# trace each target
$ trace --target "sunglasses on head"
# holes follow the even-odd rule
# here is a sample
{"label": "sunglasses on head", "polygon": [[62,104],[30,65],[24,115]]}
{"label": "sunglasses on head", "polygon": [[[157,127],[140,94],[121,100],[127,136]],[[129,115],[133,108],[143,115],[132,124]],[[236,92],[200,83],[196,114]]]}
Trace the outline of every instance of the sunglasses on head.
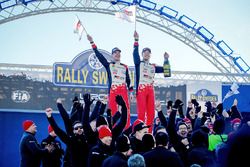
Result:
{"label": "sunglasses on head", "polygon": [[81,126],[76,126],[78,127],[74,127],[74,130],[83,129],[83,127]]}

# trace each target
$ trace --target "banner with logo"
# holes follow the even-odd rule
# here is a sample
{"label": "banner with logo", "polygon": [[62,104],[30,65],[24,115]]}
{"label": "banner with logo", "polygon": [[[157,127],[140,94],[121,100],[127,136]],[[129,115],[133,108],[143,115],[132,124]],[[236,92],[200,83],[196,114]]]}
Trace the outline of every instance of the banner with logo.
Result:
{"label": "banner with logo", "polygon": [[[56,102],[57,98],[62,98],[64,107],[69,111],[72,105],[72,99],[77,95],[83,103],[83,95],[86,93],[90,93],[93,99],[102,99],[103,97],[108,95],[108,79],[106,70],[99,61],[92,50],[86,50],[78,55],[70,62],[54,63],[52,73],[42,71],[40,74],[39,70],[33,73],[30,71],[20,73],[19,71],[13,71],[13,76],[9,72],[5,75],[0,73],[0,109],[20,109],[29,111],[32,110],[43,110],[48,107],[52,107],[56,111]],[[178,85],[180,86],[159,87],[155,87],[155,97],[161,100],[162,104],[165,105],[167,100],[174,100],[178,98],[184,101],[186,100],[186,85]],[[109,62],[112,58],[109,52],[100,49],[99,50]],[[136,103],[135,99],[130,102],[131,106],[131,113],[136,115]],[[129,70],[132,85],[134,85],[134,67],[130,67]],[[42,80],[41,76],[45,77]]]}
{"label": "banner with logo", "polygon": [[221,98],[222,100],[221,93],[221,89],[222,85],[221,82],[215,81],[188,81],[187,84],[187,100],[189,101],[192,99],[196,99],[199,103],[201,106],[203,111],[205,109],[205,105],[204,107],[206,101],[216,102],[217,104],[222,102]]}
{"label": "banner with logo", "polygon": [[[106,70],[100,62],[96,56],[93,50],[91,49],[92,50],[87,50],[81,53],[75,57],[72,61],[73,62],[59,63],[54,63],[53,68],[53,83],[58,86],[80,87],[101,88],[107,88],[108,86],[108,78]],[[99,49],[99,50],[108,61],[112,60],[110,53],[104,50]],[[134,69],[132,66],[129,71],[130,71],[130,75],[133,84],[134,78]]]}

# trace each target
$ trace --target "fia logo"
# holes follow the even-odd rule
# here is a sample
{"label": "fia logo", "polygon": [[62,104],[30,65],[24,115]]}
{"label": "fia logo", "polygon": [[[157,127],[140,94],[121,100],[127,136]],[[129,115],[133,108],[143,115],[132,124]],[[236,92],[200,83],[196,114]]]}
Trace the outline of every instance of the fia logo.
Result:
{"label": "fia logo", "polygon": [[98,70],[102,68],[103,66],[96,56],[95,53],[93,53],[89,55],[88,62],[91,68],[94,69]]}
{"label": "fia logo", "polygon": [[30,95],[27,91],[19,90],[15,90],[17,91],[13,91],[11,97],[14,102],[19,103],[25,103],[29,101],[30,99]]}

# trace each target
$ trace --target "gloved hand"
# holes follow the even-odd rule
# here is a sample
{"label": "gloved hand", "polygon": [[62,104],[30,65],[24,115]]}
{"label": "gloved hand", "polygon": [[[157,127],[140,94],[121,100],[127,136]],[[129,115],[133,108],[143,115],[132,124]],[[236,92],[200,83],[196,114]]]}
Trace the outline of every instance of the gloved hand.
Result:
{"label": "gloved hand", "polygon": [[177,99],[174,104],[173,108],[177,109],[182,106],[184,105],[182,101],[179,99]]}
{"label": "gloved hand", "polygon": [[173,104],[173,101],[169,100],[167,103],[167,109],[168,109],[172,108]]}
{"label": "gloved hand", "polygon": [[94,99],[91,100],[91,97],[89,93],[85,93],[87,94],[84,94],[84,99],[85,105],[89,106],[93,103]]}
{"label": "gloved hand", "polygon": [[196,99],[192,99],[191,102],[192,103],[193,103],[195,107],[199,106],[199,104]]}
{"label": "gloved hand", "polygon": [[76,95],[72,101],[73,103],[73,108],[79,108],[81,106],[81,102],[80,104],[78,97]]}
{"label": "gloved hand", "polygon": [[199,106],[195,108],[195,112],[198,113],[201,111],[201,106]]}
{"label": "gloved hand", "polygon": [[79,100],[77,96],[76,95],[72,101],[73,103],[78,102],[79,102]]}
{"label": "gloved hand", "polygon": [[116,101],[118,105],[122,106],[126,106],[124,99],[123,100],[122,96],[118,95],[116,97]]}
{"label": "gloved hand", "polygon": [[111,109],[107,108],[109,109],[106,110],[107,116],[111,116]]}

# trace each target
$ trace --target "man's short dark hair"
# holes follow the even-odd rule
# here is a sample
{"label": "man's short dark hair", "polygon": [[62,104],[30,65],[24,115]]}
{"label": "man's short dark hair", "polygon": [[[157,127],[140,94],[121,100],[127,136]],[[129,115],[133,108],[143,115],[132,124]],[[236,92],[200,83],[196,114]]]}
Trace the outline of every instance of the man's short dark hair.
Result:
{"label": "man's short dark hair", "polygon": [[163,146],[167,146],[168,142],[169,142],[169,138],[167,134],[162,132],[160,132],[156,134],[155,138],[156,142],[156,146],[162,145]]}

